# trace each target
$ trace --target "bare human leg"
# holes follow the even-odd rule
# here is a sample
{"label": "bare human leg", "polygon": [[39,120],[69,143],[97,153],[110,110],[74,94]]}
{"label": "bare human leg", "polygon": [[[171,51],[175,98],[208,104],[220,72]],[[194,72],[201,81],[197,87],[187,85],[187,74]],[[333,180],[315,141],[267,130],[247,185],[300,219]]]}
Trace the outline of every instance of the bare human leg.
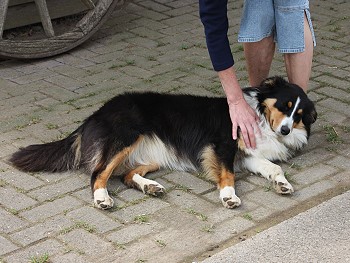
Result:
{"label": "bare human leg", "polygon": [[249,82],[251,86],[258,86],[264,79],[268,77],[275,50],[275,44],[273,36],[269,36],[257,42],[247,42],[243,44],[244,48],[244,51],[249,78]]}
{"label": "bare human leg", "polygon": [[308,21],[305,14],[304,16],[304,31],[305,51],[300,53],[292,53],[284,54],[285,64],[288,78],[289,82],[299,85],[305,92],[307,91],[309,80],[311,74],[311,70],[313,54],[313,42],[312,35]]}

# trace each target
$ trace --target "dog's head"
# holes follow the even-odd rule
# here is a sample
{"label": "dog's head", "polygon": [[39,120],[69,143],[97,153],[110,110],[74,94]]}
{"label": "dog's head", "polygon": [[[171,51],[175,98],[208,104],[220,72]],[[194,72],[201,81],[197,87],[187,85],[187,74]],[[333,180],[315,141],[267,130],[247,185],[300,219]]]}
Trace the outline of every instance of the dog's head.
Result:
{"label": "dog's head", "polygon": [[289,83],[280,77],[273,77],[267,79],[260,84],[258,96],[260,113],[264,115],[272,130],[278,135],[285,136],[291,133],[293,129],[298,129],[305,130],[309,137],[311,124],[316,121],[317,115],[314,104],[307,96],[301,88],[297,85]]}

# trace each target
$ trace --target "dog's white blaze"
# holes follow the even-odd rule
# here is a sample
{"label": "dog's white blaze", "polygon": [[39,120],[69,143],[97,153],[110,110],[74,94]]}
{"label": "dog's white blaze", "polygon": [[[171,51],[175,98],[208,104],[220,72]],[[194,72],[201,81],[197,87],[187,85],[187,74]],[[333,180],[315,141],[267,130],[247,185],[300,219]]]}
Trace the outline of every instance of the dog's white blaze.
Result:
{"label": "dog's white blaze", "polygon": [[294,120],[294,115],[297,109],[300,102],[300,97],[298,97],[295,104],[292,112],[290,116],[284,118],[281,123],[277,129],[278,132],[282,132],[281,131],[282,126],[287,126],[292,132]]}
{"label": "dog's white blaze", "polygon": [[131,154],[128,159],[128,163],[125,165],[129,166],[134,167],[138,165],[147,165],[153,163],[157,164],[161,167],[167,168],[172,170],[189,171],[195,171],[197,170],[194,164],[191,163],[188,159],[177,156],[174,149],[169,146],[165,145],[163,141],[155,135],[150,136],[145,136],[144,138],[138,145]]}

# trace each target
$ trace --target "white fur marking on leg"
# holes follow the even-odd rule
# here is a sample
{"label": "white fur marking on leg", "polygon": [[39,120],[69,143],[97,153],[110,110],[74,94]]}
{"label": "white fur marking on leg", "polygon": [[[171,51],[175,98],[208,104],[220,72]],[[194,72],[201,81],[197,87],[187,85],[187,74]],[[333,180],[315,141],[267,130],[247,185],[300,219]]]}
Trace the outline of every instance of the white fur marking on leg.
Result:
{"label": "white fur marking on leg", "polygon": [[134,183],[136,183],[142,191],[146,194],[156,195],[164,193],[165,189],[164,187],[155,181],[143,177],[138,174],[134,174],[132,179]]}
{"label": "white fur marking on leg", "polygon": [[94,191],[94,203],[97,208],[104,209],[108,209],[112,207],[113,207],[114,202],[112,198],[109,197],[108,192],[106,188],[101,188]]}
{"label": "white fur marking on leg", "polygon": [[222,189],[220,189],[220,198],[225,208],[232,208],[237,207],[241,204],[241,200],[236,196],[234,187],[230,186],[226,186]]}

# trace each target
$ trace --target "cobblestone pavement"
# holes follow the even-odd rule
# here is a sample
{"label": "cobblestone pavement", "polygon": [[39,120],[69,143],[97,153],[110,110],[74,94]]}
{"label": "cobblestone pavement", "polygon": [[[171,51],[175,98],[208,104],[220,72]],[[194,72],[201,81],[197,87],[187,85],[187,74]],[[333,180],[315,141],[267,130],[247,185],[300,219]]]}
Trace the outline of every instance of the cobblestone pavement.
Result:
{"label": "cobblestone pavement", "polygon": [[[338,194],[350,189],[350,127],[349,123],[350,111],[350,2],[345,0],[311,1],[311,9],[318,43],[315,53],[309,95],[316,103],[319,117],[314,126],[309,145],[294,158],[282,166],[297,191],[291,196],[281,196],[275,193],[264,179],[244,173],[240,174],[235,188],[244,203],[238,209],[228,210],[221,205],[215,185],[194,174],[165,171],[157,172],[149,175],[169,189],[167,195],[161,199],[145,196],[140,192],[125,187],[118,178],[111,179],[108,188],[116,203],[115,208],[109,211],[93,209],[88,176],[80,172],[71,172],[55,174],[43,173],[23,173],[10,166],[7,160],[8,156],[20,147],[62,138],[75,129],[83,119],[100,107],[106,100],[125,91],[143,91],[148,90],[171,93],[187,93],[214,96],[223,95],[216,73],[212,70],[205,44],[203,29],[199,19],[197,2],[193,0],[165,1],[161,0],[137,0],[114,15],[92,39],[69,53],[46,59],[31,61],[0,61],[0,262],[186,262],[199,261],[231,244],[239,242],[244,239]],[[242,1],[230,1],[230,31],[232,46],[241,83],[247,86],[247,77],[242,49],[236,40]],[[276,54],[271,74],[285,75],[282,56]]]}

